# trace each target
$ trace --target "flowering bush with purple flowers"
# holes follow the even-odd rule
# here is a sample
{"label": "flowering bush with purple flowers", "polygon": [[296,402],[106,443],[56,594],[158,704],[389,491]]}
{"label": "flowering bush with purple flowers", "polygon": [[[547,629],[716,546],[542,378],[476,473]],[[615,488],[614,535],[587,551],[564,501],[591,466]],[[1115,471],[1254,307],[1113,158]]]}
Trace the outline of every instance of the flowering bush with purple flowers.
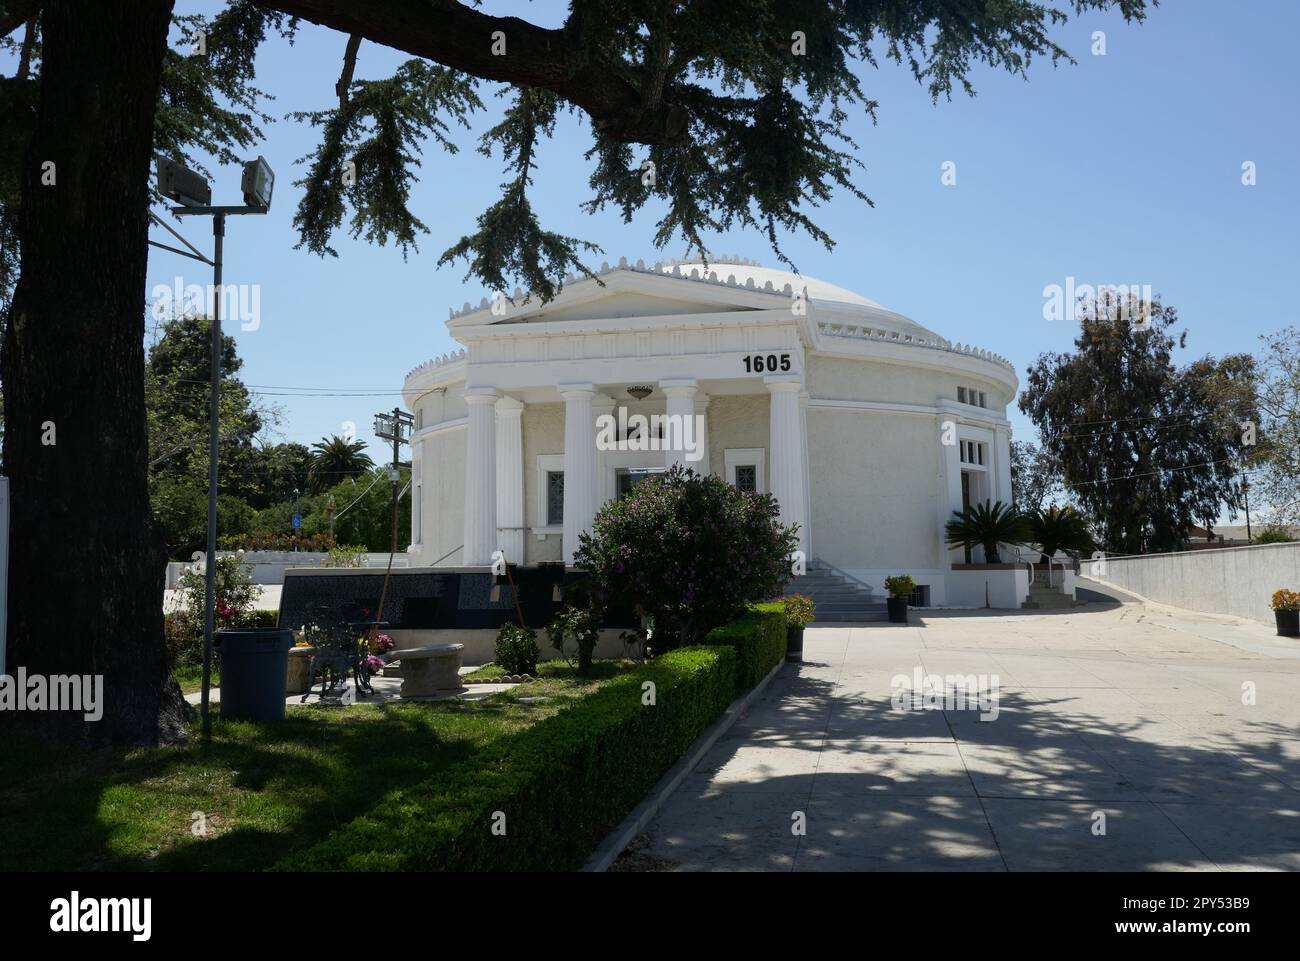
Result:
{"label": "flowering bush with purple flowers", "polygon": [[590,533],[582,534],[575,564],[589,572],[594,587],[608,599],[626,598],[654,620],[652,647],[656,655],[681,645],[695,643],[713,629],[741,615],[750,603],[779,595],[790,576],[790,558],[797,546],[797,528],[780,524],[778,503],[771,495],[742,492],[715,475],[702,476],[680,465],[642,481],[624,499],[607,503],[595,517]]}

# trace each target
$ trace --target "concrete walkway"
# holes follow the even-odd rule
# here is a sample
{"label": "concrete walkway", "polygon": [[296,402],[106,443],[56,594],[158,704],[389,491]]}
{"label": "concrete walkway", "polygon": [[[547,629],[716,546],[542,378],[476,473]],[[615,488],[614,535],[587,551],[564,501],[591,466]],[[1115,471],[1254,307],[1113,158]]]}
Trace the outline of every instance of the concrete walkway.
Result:
{"label": "concrete walkway", "polygon": [[[913,612],[914,624],[809,628],[803,665],[787,665],[766,694],[703,760],[615,868],[625,870],[1300,870],[1300,641],[1284,641],[1259,624],[1128,602],[1049,613]],[[894,709],[892,679],[917,673],[945,676],[937,688],[950,699],[945,709]],[[986,695],[997,675],[997,719],[985,721],[952,699],[970,675],[987,675]]]}

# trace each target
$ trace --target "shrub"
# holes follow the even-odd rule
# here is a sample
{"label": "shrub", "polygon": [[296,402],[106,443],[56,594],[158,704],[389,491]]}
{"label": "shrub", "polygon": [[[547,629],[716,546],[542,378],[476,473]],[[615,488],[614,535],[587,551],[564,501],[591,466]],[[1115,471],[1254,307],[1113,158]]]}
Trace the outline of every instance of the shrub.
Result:
{"label": "shrub", "polygon": [[911,596],[916,589],[916,583],[910,575],[897,575],[887,577],[884,582],[885,589],[893,599],[905,599]]}
{"label": "shrub", "polygon": [[707,635],[708,631],[742,615],[748,603],[779,595],[790,575],[790,558],[797,545],[796,529],[780,524],[778,506],[773,496],[742,492],[714,475],[701,476],[678,464],[665,473],[651,476],[637,484],[627,497],[607,503],[596,515],[589,533],[582,534],[575,564],[587,570],[595,590],[603,597],[630,597],[654,622],[653,648],[656,654]]}
{"label": "shrub", "polygon": [[1264,529],[1252,539],[1251,543],[1256,544],[1285,543],[1293,542],[1295,539],[1286,527],[1275,525],[1270,525]]}
{"label": "shrub", "polygon": [[805,595],[794,594],[786,596],[782,600],[787,626],[800,629],[805,627],[815,619],[815,604],[811,598]]}
{"label": "shrub", "polygon": [[1300,592],[1283,589],[1279,589],[1272,596],[1270,606],[1275,611],[1291,611],[1300,610]]}
{"label": "shrub", "polygon": [[[260,595],[260,588],[252,584],[249,571],[243,566],[242,552],[216,558],[215,587],[216,630],[244,625],[240,622],[252,611],[254,603]],[[178,588],[182,593],[191,623],[196,623],[198,632],[202,632],[207,592],[205,571],[197,564],[183,568],[178,578]]]}
{"label": "shrub", "polygon": [[778,601],[756,605],[746,614],[735,621],[711,631],[707,639],[710,645],[725,645],[734,648],[736,653],[736,693],[740,694],[755,686],[777,665],[784,661],[787,645],[786,620],[783,602]]}
{"label": "shrub", "polygon": [[[576,666],[579,675],[590,676],[594,651],[599,640],[600,625],[603,619],[603,611],[598,607],[582,608],[566,605],[553,619],[546,629],[552,647],[572,666]],[[574,642],[574,648],[567,647],[566,642],[571,636]]]}
{"label": "shrub", "polygon": [[244,614],[237,626],[245,628],[274,628],[278,626],[278,611],[267,609],[255,609]]}
{"label": "shrub", "polygon": [[[278,863],[278,870],[566,871],[580,868],[601,838],[619,822],[734,698],[736,654],[726,646],[680,649],[613,680],[590,695],[520,733],[495,742],[476,755],[415,786],[390,793],[367,814],[354,820],[311,848]],[[505,815],[505,834],[494,833],[499,811]],[[654,704],[646,704],[646,682],[653,683]]]}
{"label": "shrub", "polygon": [[358,568],[363,567],[367,551],[364,546],[352,545],[339,545],[329,549],[328,555],[323,566],[327,568]]}
{"label": "shrub", "polygon": [[538,662],[541,652],[536,642],[536,631],[510,624],[506,624],[501,627],[496,640],[494,662],[509,674],[523,674],[536,675]]}

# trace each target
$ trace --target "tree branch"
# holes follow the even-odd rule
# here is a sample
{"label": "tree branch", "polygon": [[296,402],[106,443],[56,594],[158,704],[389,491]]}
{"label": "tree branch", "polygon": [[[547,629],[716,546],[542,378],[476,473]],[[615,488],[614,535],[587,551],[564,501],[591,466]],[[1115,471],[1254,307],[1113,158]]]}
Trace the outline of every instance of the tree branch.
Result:
{"label": "tree branch", "polygon": [[[688,140],[686,111],[667,97],[650,106],[642,104],[641,93],[611,66],[592,62],[574,30],[542,28],[518,18],[489,16],[454,0],[372,0],[364,5],[347,0],[255,0],[260,5],[418,56],[484,79],[548,90],[589,114],[596,129],[622,141],[649,144],[676,144]],[[493,34],[499,30],[506,38],[506,56],[493,55]]]}
{"label": "tree branch", "polygon": [[339,99],[340,109],[346,109],[348,102],[348,92],[352,82],[356,64],[357,55],[362,38],[360,34],[353,33],[349,38],[345,51],[343,66],[340,76],[336,84],[336,92]]}

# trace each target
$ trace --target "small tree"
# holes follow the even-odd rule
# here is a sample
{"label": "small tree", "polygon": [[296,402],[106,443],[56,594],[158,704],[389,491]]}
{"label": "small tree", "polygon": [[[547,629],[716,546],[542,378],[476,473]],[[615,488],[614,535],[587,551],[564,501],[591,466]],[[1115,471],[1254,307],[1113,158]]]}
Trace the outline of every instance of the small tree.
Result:
{"label": "small tree", "polygon": [[1069,506],[1061,508],[1054,504],[1026,515],[1033,540],[1040,546],[1044,560],[1052,558],[1059,549],[1069,552],[1091,552],[1095,545],[1083,516]]}
{"label": "small tree", "polygon": [[968,549],[978,546],[983,547],[986,562],[992,564],[999,563],[998,544],[1024,541],[1029,535],[1030,529],[1025,517],[1013,508],[1000,501],[991,503],[987,502],[969,506],[963,511],[953,511],[953,518],[946,523],[947,543],[952,546],[960,546]]}
{"label": "small tree", "polygon": [[797,546],[797,528],[779,522],[779,507],[773,496],[740,491],[714,475],[703,476],[679,465],[639,483],[626,498],[606,504],[594,519],[591,532],[582,534],[575,563],[589,572],[593,588],[604,598],[628,598],[654,620],[654,654],[701,639],[708,631],[739,615],[748,604],[780,594],[790,575],[790,558]]}

